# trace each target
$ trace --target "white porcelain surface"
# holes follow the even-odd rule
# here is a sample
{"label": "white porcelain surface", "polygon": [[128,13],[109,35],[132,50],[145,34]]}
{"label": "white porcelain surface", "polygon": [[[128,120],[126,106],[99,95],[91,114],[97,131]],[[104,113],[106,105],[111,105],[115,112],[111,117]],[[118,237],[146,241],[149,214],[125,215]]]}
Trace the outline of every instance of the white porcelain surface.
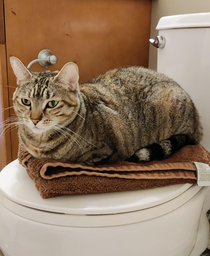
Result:
{"label": "white porcelain surface", "polygon": [[[208,237],[204,235],[208,232],[207,218],[200,218],[207,213],[202,212],[203,201],[207,192],[207,188],[203,188],[190,200],[182,206],[167,214],[152,219],[148,221],[140,221],[132,224],[102,227],[74,227],[44,224],[24,218],[9,210],[0,203],[0,245],[5,252],[10,256],[56,256],[58,255],[67,256],[71,255],[76,256],[105,256],[109,255],[120,256],[129,256],[127,255],[137,256],[141,255],[145,256],[149,256],[153,255],[158,256],[183,256],[187,255],[194,256],[198,256],[197,252],[201,253],[206,248],[208,241]],[[126,214],[133,218],[131,214],[137,214],[143,211],[147,212],[149,209]],[[194,251],[194,245],[198,238],[199,242],[195,252]],[[94,216],[79,216],[82,218],[94,218]],[[51,213],[46,213],[49,220],[51,217]],[[108,217],[108,215],[95,217]],[[114,215],[119,217],[124,214]],[[203,226],[199,221],[204,221]],[[204,229],[199,229],[201,225]],[[69,214],[68,218],[73,217]],[[59,216],[62,214],[55,214]]]}
{"label": "white porcelain surface", "polygon": [[32,208],[28,207],[15,203],[0,193],[0,201],[3,206],[15,214],[23,218],[37,222],[52,225],[75,227],[104,227],[117,226],[137,223],[150,220],[167,214],[179,208],[183,205],[189,201],[202,189],[198,186],[194,186],[190,189],[189,189],[178,197],[177,197],[170,201],[160,205],[146,209],[142,210],[124,213],[116,214],[66,214],[39,210]]}
{"label": "white porcelain surface", "polygon": [[15,160],[3,169],[0,174],[0,188],[5,196],[11,200],[19,204],[33,208],[53,212],[73,214],[110,214],[130,212],[148,208],[167,202],[180,195],[190,188],[192,184],[184,184],[145,190],[110,193],[87,195],[79,195],[65,196],[49,199],[42,199],[33,182],[27,174],[25,169]]}
{"label": "white porcelain surface", "polygon": [[162,17],[159,21],[156,28],[158,30],[166,29],[179,28],[190,28],[194,27],[198,28],[203,27],[210,27],[210,13],[206,12],[208,13],[197,13],[189,14],[175,15]]}

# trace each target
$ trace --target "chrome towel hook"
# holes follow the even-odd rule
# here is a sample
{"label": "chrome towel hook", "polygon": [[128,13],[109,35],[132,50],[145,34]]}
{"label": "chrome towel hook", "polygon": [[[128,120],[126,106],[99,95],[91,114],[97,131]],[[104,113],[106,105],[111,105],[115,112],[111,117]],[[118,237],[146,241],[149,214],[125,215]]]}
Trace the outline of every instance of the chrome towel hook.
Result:
{"label": "chrome towel hook", "polygon": [[43,50],[39,52],[38,57],[39,58],[32,61],[28,64],[27,68],[30,69],[30,68],[34,63],[39,62],[39,63],[41,66],[46,68],[56,63],[57,62],[57,58],[54,54],[53,56],[52,50],[51,52],[49,49],[43,49]]}

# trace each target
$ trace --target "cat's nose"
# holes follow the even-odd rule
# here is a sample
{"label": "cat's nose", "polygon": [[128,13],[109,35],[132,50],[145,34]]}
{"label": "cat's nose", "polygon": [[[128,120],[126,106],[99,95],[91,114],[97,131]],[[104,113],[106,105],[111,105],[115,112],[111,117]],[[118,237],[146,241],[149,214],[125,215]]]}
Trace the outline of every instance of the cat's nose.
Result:
{"label": "cat's nose", "polygon": [[36,124],[37,126],[37,123],[41,120],[37,119],[31,119],[31,120],[35,126]]}

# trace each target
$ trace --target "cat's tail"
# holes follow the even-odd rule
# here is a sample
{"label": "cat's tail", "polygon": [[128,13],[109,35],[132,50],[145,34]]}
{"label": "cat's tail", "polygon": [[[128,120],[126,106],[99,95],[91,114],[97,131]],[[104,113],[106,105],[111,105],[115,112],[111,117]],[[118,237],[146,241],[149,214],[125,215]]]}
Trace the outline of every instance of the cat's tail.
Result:
{"label": "cat's tail", "polygon": [[159,143],[155,143],[148,146],[140,149],[136,151],[134,155],[129,158],[128,161],[135,162],[148,161],[157,160],[161,160],[166,158],[174,153],[186,145],[194,145],[198,143],[193,139],[192,139],[187,135],[181,134],[179,135],[174,135],[172,136],[168,139],[164,140]]}

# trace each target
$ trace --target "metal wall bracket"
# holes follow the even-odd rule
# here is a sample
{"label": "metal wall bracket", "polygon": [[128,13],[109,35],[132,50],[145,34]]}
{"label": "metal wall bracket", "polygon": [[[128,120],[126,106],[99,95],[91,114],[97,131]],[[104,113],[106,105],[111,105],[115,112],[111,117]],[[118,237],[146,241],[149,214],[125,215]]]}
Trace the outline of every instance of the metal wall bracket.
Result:
{"label": "metal wall bracket", "polygon": [[39,58],[32,61],[28,64],[27,68],[30,69],[30,68],[34,63],[39,62],[39,63],[41,66],[46,68],[56,63],[57,61],[57,57],[54,55],[53,54],[51,50],[47,49],[43,49],[43,50],[39,52],[38,57]]}

